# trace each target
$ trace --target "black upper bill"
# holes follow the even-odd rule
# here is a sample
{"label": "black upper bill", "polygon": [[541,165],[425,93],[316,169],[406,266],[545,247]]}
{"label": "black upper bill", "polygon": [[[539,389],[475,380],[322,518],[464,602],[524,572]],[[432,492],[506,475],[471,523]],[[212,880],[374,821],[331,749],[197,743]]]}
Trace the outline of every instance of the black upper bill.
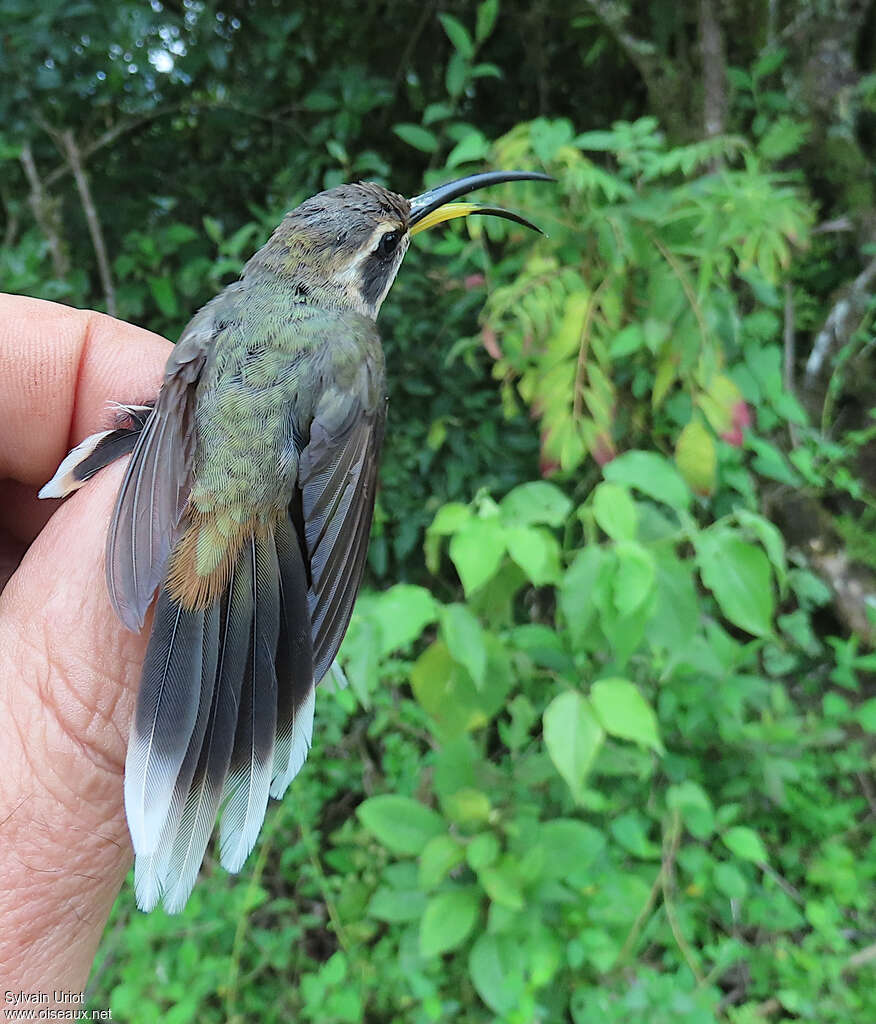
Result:
{"label": "black upper bill", "polygon": [[[410,214],[409,227],[412,227],[442,206],[477,189],[493,185],[522,180],[555,181],[551,176],[539,172],[523,171],[490,171],[467,176],[436,187],[410,199]],[[515,221],[535,230],[540,230],[520,215],[494,207],[480,207],[472,212],[494,215]]]}

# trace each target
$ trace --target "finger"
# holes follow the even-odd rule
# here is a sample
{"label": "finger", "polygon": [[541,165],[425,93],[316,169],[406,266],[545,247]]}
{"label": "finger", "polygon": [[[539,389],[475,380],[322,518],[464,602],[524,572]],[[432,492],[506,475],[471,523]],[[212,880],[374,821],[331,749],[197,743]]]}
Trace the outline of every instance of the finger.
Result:
{"label": "finger", "polygon": [[25,545],[13,536],[4,531],[0,531],[0,592],[1,594],[11,576],[17,568],[23,556],[26,549]]}
{"label": "finger", "polygon": [[38,534],[58,507],[59,502],[42,500],[38,498],[34,487],[14,479],[0,480],[0,536],[5,536],[19,545],[27,546]]}
{"label": "finger", "polygon": [[154,334],[102,314],[20,296],[0,295],[0,479],[11,477],[36,488],[49,479],[68,449],[88,435],[112,421],[113,415],[107,404],[110,400],[136,402],[155,397],[161,380],[163,368],[171,347],[167,341]]}
{"label": "finger", "polygon": [[122,780],[126,740],[147,636],[124,631],[109,605],[103,574],[103,553],[107,524],[124,465],[113,466],[60,507],[29,549],[0,597],[0,706],[3,710],[3,770],[0,776],[0,808],[5,853],[0,849],[0,915],[6,927],[0,938],[0,963],[5,949],[28,949],[26,975],[31,981],[54,978],[54,983],[80,988],[105,921],[132,857],[124,816]]}
{"label": "finger", "polygon": [[[131,710],[129,701],[135,691],[148,634],[132,634],[121,625],[111,607],[104,579],[104,551],[107,528],[124,465],[112,466],[63,504],[31,545],[0,597],[0,629],[6,641],[5,653],[21,649],[25,660],[32,664],[43,658],[48,674],[57,673],[56,686],[47,685],[44,675],[38,687],[28,687],[26,678],[16,678],[18,709],[28,697],[46,705],[59,698],[64,712],[80,714],[89,721],[68,722],[64,731],[74,736],[87,737],[89,745],[97,748],[91,761],[107,763],[120,773]],[[105,737],[92,720],[97,716],[107,728]],[[1,685],[8,673],[0,676]]]}

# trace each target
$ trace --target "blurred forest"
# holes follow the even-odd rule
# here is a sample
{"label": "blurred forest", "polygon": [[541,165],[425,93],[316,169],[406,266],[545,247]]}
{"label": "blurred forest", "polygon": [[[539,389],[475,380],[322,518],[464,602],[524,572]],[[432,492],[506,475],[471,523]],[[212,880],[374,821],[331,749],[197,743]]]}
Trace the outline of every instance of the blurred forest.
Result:
{"label": "blurred forest", "polygon": [[237,879],[209,862],[184,914],[138,914],[128,886],[118,901],[90,982],[90,999],[122,1021],[238,1021],[694,1024],[799,1021],[842,1024],[876,1021],[876,753],[876,299],[876,4],[869,0],[576,0],[287,3],[246,0],[0,0],[0,286],[107,312],[175,338],[198,307],[232,279],[287,208],[339,181],[375,179],[405,193],[485,167],[545,169],[559,184],[505,187],[490,196],[538,221],[549,237],[538,239],[505,222],[474,221],[418,237],[380,317],[390,372],[390,416],[366,588],[342,652],[350,688],[320,695],[312,756]]}

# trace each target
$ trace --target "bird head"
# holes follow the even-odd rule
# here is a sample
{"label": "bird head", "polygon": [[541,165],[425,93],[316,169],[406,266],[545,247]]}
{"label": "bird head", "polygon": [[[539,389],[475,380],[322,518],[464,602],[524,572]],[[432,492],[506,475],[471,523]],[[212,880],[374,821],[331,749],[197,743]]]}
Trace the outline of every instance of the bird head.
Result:
{"label": "bird head", "polygon": [[316,301],[330,301],[375,318],[395,278],[413,235],[450,219],[476,214],[504,217],[537,231],[537,227],[518,214],[497,207],[453,201],[481,187],[517,180],[555,180],[546,175],[527,171],[497,171],[472,175],[447,183],[408,199],[375,183],[345,184],[313,196],[288,214],[266,247],[252,262],[293,277],[300,294]]}

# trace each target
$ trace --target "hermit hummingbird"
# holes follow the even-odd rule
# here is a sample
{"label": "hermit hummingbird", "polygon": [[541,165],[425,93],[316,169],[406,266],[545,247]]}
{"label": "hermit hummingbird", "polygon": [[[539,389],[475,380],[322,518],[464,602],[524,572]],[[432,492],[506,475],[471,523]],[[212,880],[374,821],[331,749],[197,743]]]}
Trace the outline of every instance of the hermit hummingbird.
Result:
{"label": "hermit hummingbird", "polygon": [[374,183],[342,185],[312,197],[286,215],[267,243],[246,264],[240,277],[204,306],[187,325],[167,362],[163,383],[153,404],[120,406],[121,424],[87,438],[70,452],[39,496],[64,498],[115,458],[131,453],[108,532],[105,567],[110,601],[125,627],[139,632],[156,591],[158,596],[126,759],[124,790],[126,814],[135,854],[135,889],[138,906],[148,911],[161,900],[171,913],[185,906],[218,815],[220,863],[236,873],[255,844],[270,796],[280,798],[306,759],[311,742],[316,686],[331,670],[351,616],[365,565],[386,409],[384,357],[375,321],[414,234],[455,217],[486,213],[535,227],[515,212],[455,200],[480,187],[518,180],[553,180],[536,172],[510,171],[473,174],[408,199]]}

